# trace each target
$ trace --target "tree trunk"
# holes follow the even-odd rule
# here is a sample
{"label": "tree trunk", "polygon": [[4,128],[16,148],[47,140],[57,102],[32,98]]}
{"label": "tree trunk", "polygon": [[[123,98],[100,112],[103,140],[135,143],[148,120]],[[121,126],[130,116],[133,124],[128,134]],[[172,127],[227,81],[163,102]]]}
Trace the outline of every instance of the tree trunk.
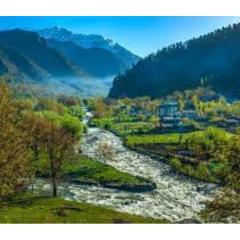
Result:
{"label": "tree trunk", "polygon": [[53,193],[53,197],[56,197],[57,195],[57,188],[56,177],[53,177],[52,180]]}

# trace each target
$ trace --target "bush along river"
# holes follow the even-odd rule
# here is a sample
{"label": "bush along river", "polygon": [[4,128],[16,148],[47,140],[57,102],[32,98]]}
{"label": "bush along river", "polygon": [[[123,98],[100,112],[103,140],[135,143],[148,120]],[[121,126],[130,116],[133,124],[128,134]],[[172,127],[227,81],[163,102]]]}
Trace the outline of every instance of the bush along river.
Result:
{"label": "bush along river", "polygon": [[[204,202],[208,200],[212,200],[221,190],[218,186],[191,178],[175,172],[166,164],[130,150],[123,145],[122,141],[119,137],[108,131],[97,128],[88,128],[87,132],[84,136],[81,143],[81,150],[83,154],[98,161],[103,162],[112,166],[121,171],[150,180],[155,186],[154,190],[144,192],[124,191],[100,186],[84,185],[80,185],[68,183],[62,183],[59,189],[59,194],[63,197],[68,200],[82,201],[99,205],[103,205],[127,213],[168,220],[172,222],[196,222],[200,221],[198,214],[205,206]],[[114,157],[100,157],[99,148],[100,144],[108,144],[114,151]],[[38,180],[35,187],[39,191],[49,191],[50,185],[44,180]],[[90,115],[88,112],[84,121],[86,123]]]}

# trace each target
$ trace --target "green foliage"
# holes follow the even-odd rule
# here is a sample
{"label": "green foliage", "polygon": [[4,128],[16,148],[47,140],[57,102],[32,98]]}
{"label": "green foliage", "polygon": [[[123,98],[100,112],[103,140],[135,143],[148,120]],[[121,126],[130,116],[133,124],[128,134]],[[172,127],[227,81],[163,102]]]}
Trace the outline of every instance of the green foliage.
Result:
{"label": "green foliage", "polygon": [[172,158],[169,160],[169,164],[175,169],[180,171],[182,168],[182,166],[181,161],[176,158]]}
{"label": "green foliage", "polygon": [[192,119],[190,119],[186,118],[182,120],[184,124],[185,124],[192,127],[193,129],[198,130],[203,130],[203,128],[201,124],[199,122]]}
{"label": "green foliage", "polygon": [[52,99],[44,98],[40,98],[42,99],[39,99],[37,104],[35,105],[34,110],[37,111],[51,111],[56,113],[63,114],[67,112],[67,108],[62,104]]}
{"label": "green foliage", "polygon": [[44,111],[37,113],[41,116],[49,120],[59,126],[63,127],[69,133],[74,137],[75,137],[78,139],[82,136],[84,128],[82,123],[80,122],[78,118],[73,116],[69,114],[65,114],[61,115],[55,112],[51,111]]}
{"label": "green foliage", "polygon": [[115,118],[110,118],[106,117],[108,118],[95,118],[91,120],[90,125],[91,126],[99,127],[101,128],[110,129],[113,123],[114,119]]}
{"label": "green foliage", "polygon": [[109,116],[109,109],[103,98],[99,97],[95,97],[97,98],[92,98],[87,101],[87,105],[90,111],[91,110],[93,113],[95,118],[100,118]]}
{"label": "green foliage", "polygon": [[74,106],[70,106],[68,109],[68,113],[73,116],[79,118],[77,119],[82,120],[82,118],[84,114],[84,112],[81,106],[79,105],[72,105]]}
{"label": "green foliage", "polygon": [[14,193],[17,189],[22,187],[25,183],[25,181],[28,176],[30,153],[25,143],[26,133],[23,132],[20,126],[20,121],[18,118],[18,112],[10,90],[8,86],[4,84],[0,84],[0,199],[8,196]]}
{"label": "green foliage", "polygon": [[60,103],[64,105],[69,107],[72,106],[80,105],[81,103],[80,99],[76,97],[72,96],[62,95],[60,95],[57,100]]}
{"label": "green foliage", "polygon": [[70,133],[70,134],[78,139],[82,136],[84,128],[82,123],[81,123],[77,117],[72,116],[68,114],[66,114],[61,117],[60,124],[66,131]]}
{"label": "green foliage", "polygon": [[141,135],[130,135],[126,137],[126,144],[129,145],[148,144],[171,144],[180,142],[181,139],[186,139],[191,134],[189,133],[184,134],[176,133],[171,133],[167,134],[159,134]]}
{"label": "green foliage", "polygon": [[117,134],[121,136],[126,136],[130,134],[139,133],[145,133],[151,131],[153,128],[154,130],[155,125],[149,122],[128,122],[124,123],[120,123],[112,124],[111,126],[111,130]]}
{"label": "green foliage", "polygon": [[221,162],[215,161],[216,162],[211,162],[208,164],[211,172],[218,178],[223,181],[225,181],[227,177],[231,174],[232,169],[231,168],[230,162],[226,160]]}
{"label": "green foliage", "polygon": [[210,175],[209,169],[207,165],[204,163],[199,163],[196,170],[196,175],[201,179],[208,179]]}
{"label": "green foliage", "polygon": [[[182,158],[172,157],[169,160],[169,164],[175,169],[187,175],[189,175],[205,181],[226,183],[231,182],[236,186],[236,179],[238,179],[237,175],[230,180],[229,179],[233,172],[233,159],[235,159],[235,169],[237,169],[239,160],[237,152],[240,151],[239,144],[233,144],[236,140],[234,135],[216,127],[210,127],[203,131],[197,131],[189,133],[176,133],[148,135],[132,135],[126,136],[126,140],[125,143],[129,146],[139,147],[147,150],[149,145],[155,145],[171,146],[170,150],[170,154],[174,153],[176,150],[183,150],[186,152],[191,153],[196,160],[192,160],[188,163],[186,160],[182,163]],[[156,146],[153,151],[157,154],[161,154],[161,151],[158,152]]]}
{"label": "green foliage", "polygon": [[[176,91],[181,91],[194,88],[201,86],[212,86],[213,89],[239,98],[238,90],[240,87],[238,79],[239,57],[240,48],[238,44],[240,40],[240,24],[234,24],[234,25],[223,28],[198,38],[192,39],[186,42],[178,42],[162,49],[155,53],[151,54],[140,61],[125,73],[116,77],[108,97],[115,98],[127,97],[131,98],[145,96],[149,96],[153,98],[157,98],[171,94]],[[198,68],[201,64],[201,69]]]}

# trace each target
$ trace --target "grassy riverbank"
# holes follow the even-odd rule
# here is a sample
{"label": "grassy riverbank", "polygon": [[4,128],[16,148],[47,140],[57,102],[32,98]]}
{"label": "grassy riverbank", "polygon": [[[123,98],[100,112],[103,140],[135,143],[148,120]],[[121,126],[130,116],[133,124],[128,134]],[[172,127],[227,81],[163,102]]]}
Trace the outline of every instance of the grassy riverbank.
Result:
{"label": "grassy riverbank", "polygon": [[97,206],[90,204],[84,203],[80,203],[69,201],[64,200],[60,198],[53,198],[36,196],[29,194],[24,194],[17,197],[12,198],[6,202],[0,202],[0,223],[167,223],[163,220],[155,220],[150,218],[146,218],[139,216],[122,213],[102,207]]}
{"label": "grassy riverbank", "polygon": [[[111,166],[97,161],[81,155],[76,155],[72,161],[64,165],[63,170],[64,179],[69,182],[77,184],[101,185],[105,187],[114,188],[127,191],[139,192],[153,190],[155,187],[155,185],[149,181],[145,179],[138,177],[132,175],[124,172],[122,172]],[[42,176],[47,177],[46,171],[39,174]]]}
{"label": "grassy riverbank", "polygon": [[196,131],[188,133],[175,133],[150,135],[131,135],[126,137],[125,144],[132,149],[157,159],[164,157],[165,161],[176,170],[186,175],[191,176],[200,180],[217,183],[226,183],[232,171],[231,163],[229,160],[232,152],[230,144],[235,135],[219,128],[214,127],[210,127],[202,131]]}

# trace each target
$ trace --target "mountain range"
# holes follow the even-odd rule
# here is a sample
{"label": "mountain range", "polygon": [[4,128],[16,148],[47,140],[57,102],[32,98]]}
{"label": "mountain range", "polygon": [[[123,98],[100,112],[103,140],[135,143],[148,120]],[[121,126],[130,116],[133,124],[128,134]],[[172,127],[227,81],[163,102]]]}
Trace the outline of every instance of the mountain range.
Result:
{"label": "mountain range", "polygon": [[115,78],[109,94],[110,98],[149,96],[153,98],[161,97],[172,93],[178,91],[195,88],[199,86],[209,86],[216,92],[235,98],[240,98],[240,24],[234,24],[185,42],[180,42],[164,48],[155,53],[151,54],[145,58],[140,60],[135,66]]}
{"label": "mountain range", "polygon": [[[40,34],[39,35],[46,39],[53,39],[59,42],[71,42],[80,47],[86,49],[102,49],[106,50],[106,54],[110,52],[113,54],[113,55],[119,62],[120,67],[119,70],[125,70],[134,64],[137,63],[140,58],[125,48],[109,39],[105,39],[103,36],[94,34],[87,35],[85,34],[77,34],[60,27],[54,27],[52,28],[47,28],[40,30],[36,31]],[[101,53],[104,54],[104,52]]]}
{"label": "mountain range", "polygon": [[101,35],[89,35],[75,34],[63,28],[54,27],[37,31],[29,31],[18,29],[0,31],[0,75],[10,75],[15,81],[38,85],[45,91],[51,93],[61,93],[83,95],[85,96],[92,95],[106,94],[111,85],[111,81],[114,76],[125,71],[133,65],[140,59],[138,57],[118,44],[113,44],[112,40],[105,40]]}

